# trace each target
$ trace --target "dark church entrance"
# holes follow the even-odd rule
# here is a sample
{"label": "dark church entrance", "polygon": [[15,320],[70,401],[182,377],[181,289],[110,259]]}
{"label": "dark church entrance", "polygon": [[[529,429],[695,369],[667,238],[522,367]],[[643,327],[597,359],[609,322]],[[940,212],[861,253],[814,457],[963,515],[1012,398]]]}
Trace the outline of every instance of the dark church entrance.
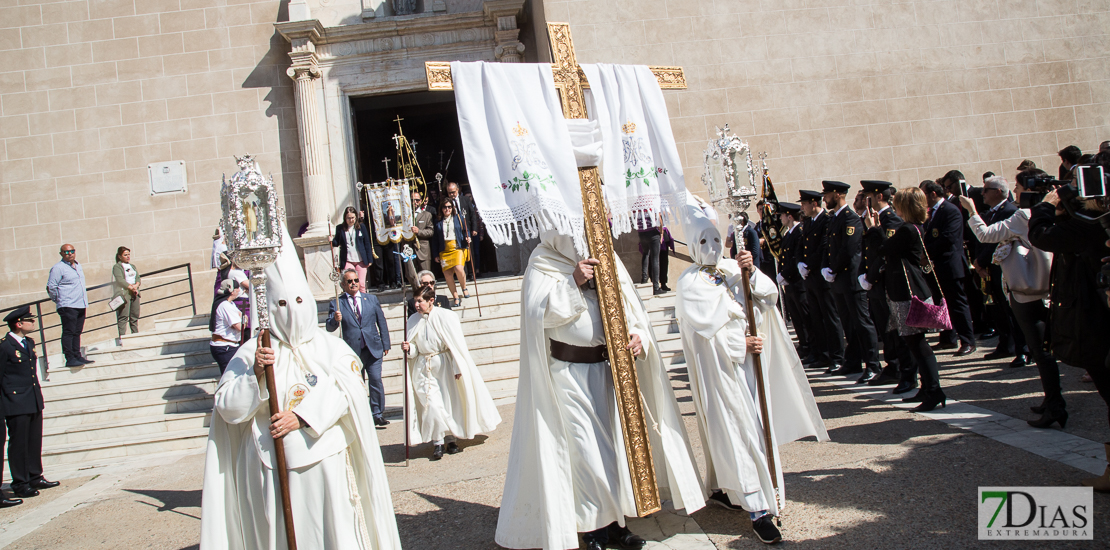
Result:
{"label": "dark church entrance", "polygon": [[[452,92],[414,92],[410,93],[351,98],[351,104],[355,125],[359,181],[366,183],[385,181],[389,176],[398,178],[397,151],[393,136],[399,133],[397,118],[406,137],[412,146],[427,185],[427,203],[438,221],[438,208],[434,208],[445,195],[447,182],[458,183],[462,196],[470,194],[454,96]],[[496,250],[479,222],[479,239],[476,247],[472,247],[473,266],[480,276],[494,274],[498,271]],[[396,245],[379,246],[375,241],[376,255],[389,258],[383,262],[376,262],[372,274],[375,285],[396,286],[397,267],[392,262]],[[438,262],[432,257],[431,269],[438,277],[442,277]],[[468,279],[474,277],[469,262],[466,267]],[[437,182],[436,174],[443,174],[442,180]],[[389,159],[387,175],[385,159]]]}

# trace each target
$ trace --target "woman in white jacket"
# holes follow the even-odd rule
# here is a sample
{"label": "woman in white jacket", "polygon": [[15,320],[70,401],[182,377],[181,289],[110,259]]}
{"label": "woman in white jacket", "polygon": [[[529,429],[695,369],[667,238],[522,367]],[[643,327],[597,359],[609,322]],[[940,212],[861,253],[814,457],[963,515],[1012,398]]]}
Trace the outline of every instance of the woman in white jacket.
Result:
{"label": "woman in white jacket", "polygon": [[[1045,395],[1042,404],[1030,408],[1035,413],[1042,414],[1039,419],[1027,421],[1033,427],[1046,428],[1057,422],[1064,428],[1068,417],[1061,388],[1058,363],[1045,346],[1045,336],[1049,310],[1044,303],[1049,297],[1049,276],[1052,254],[1033,247],[1028,238],[1029,209],[1020,209],[1009,218],[987,226],[977,212],[974,202],[965,196],[960,196],[961,205],[971,214],[968,225],[982,243],[999,243],[992,260],[1002,268],[1003,282],[1015,318],[1026,339],[1031,354],[1036,362]],[[1014,190],[1018,197],[1027,190],[1018,182]],[[1017,176],[1020,183],[1027,172]]]}

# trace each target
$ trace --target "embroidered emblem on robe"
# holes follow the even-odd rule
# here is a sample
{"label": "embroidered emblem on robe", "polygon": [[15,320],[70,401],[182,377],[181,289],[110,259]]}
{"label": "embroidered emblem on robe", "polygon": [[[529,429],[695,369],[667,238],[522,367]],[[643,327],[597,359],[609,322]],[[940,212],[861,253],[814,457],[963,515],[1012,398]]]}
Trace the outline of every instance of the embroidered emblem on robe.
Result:
{"label": "embroidered emblem on robe", "polygon": [[309,390],[309,388],[302,384],[295,384],[289,390],[287,398],[287,410],[293,409],[303,401]]}

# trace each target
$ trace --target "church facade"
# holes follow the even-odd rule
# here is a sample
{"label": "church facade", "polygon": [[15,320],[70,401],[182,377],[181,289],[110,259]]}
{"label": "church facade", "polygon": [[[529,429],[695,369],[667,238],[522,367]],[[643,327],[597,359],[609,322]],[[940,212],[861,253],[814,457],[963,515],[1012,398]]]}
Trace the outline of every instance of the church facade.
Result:
{"label": "church facade", "polygon": [[[43,297],[46,275],[62,243],[75,244],[90,285],[108,281],[117,246],[128,246],[143,271],[190,261],[196,271],[208,270],[212,236],[219,219],[220,178],[237,170],[233,156],[251,153],[279,187],[292,231],[319,298],[330,292],[328,228],[356,198],[356,185],[386,179],[379,152],[391,150],[393,129],[376,131],[393,106],[414,114],[441,112],[431,124],[451,128],[450,92],[428,92],[424,61],[549,62],[546,22],[569,21],[579,62],[683,66],[688,89],[664,91],[689,188],[700,192],[705,144],[725,124],[767,157],[781,199],[797,200],[797,190],[828,180],[888,179],[902,188],[959,168],[974,185],[987,169],[1012,179],[1017,164],[1026,157],[1053,173],[1056,151],[1071,143],[1091,151],[1110,135],[1110,2],[1019,2],[934,0],[899,3],[822,0],[680,2],[660,0],[83,0],[66,2],[0,2],[0,48],[7,62],[0,73],[0,265],[0,307]],[[437,141],[433,130],[421,143],[425,175],[440,171],[465,182],[464,153]],[[504,272],[518,268],[516,255],[504,253]]]}

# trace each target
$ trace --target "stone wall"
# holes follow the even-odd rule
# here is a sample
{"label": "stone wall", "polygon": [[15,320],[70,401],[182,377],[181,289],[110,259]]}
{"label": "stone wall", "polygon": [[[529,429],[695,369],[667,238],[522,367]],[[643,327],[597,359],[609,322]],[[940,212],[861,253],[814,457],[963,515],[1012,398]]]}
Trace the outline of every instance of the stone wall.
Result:
{"label": "stone wall", "polygon": [[[291,79],[286,75],[288,43],[275,33],[273,22],[286,19],[284,2],[240,0],[88,0],[61,2],[0,0],[0,86],[0,266],[0,307],[43,297],[48,269],[59,260],[58,247],[65,242],[74,244],[90,285],[109,281],[116,246],[130,246],[135,264],[142,272],[190,261],[196,271],[208,268],[212,235],[220,216],[218,191],[222,174],[237,171],[233,156],[251,152],[284,190],[290,226],[295,230],[306,220]],[[188,193],[150,196],[147,169],[149,162],[185,160],[188,179]],[[197,281],[198,288],[207,288],[210,281]]]}
{"label": "stone wall", "polygon": [[690,189],[701,190],[702,153],[716,126],[728,125],[757,151],[767,151],[771,177],[780,187],[779,196],[796,202],[798,188],[819,188],[820,179],[840,179],[858,188],[858,180],[878,177],[906,187],[960,168],[974,185],[987,169],[1012,179],[1020,160],[1028,157],[1053,174],[1060,162],[1054,153],[1070,143],[1092,152],[1110,135],[1110,2],[1084,0],[871,2],[864,0],[723,0],[694,2],[670,0],[543,0],[545,20],[570,22],[579,61],[684,66],[690,89],[664,92]]}

